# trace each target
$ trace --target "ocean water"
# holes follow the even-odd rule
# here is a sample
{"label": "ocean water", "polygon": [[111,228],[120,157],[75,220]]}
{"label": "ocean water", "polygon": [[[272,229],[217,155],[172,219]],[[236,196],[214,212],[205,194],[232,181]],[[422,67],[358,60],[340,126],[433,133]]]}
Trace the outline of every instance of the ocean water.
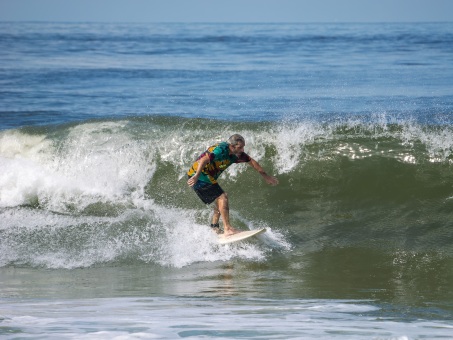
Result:
{"label": "ocean water", "polygon": [[[177,338],[288,339],[453,339],[453,95],[453,24],[144,24],[48,23],[4,23],[0,24],[0,335],[1,339],[173,339]],[[268,228],[266,233],[249,242],[220,246],[208,226],[212,209],[202,204],[186,183],[185,173],[198,154],[211,144],[226,139],[235,132],[246,137],[246,151],[280,181],[279,186],[269,187],[245,164],[230,167],[219,182],[229,194],[232,223],[238,229]]]}

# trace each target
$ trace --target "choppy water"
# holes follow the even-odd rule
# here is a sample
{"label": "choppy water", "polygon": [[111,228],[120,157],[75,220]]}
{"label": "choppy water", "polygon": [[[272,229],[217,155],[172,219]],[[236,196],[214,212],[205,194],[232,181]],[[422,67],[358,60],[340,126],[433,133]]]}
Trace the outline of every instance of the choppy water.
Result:
{"label": "choppy water", "polygon": [[[453,231],[453,119],[452,24],[321,25],[154,25],[0,23],[0,334],[6,338],[175,338],[179,337],[248,338],[403,339],[448,338],[452,335]],[[221,177],[221,186],[230,194],[233,225],[241,229],[266,227],[268,232],[252,242],[220,247],[206,225],[211,213],[185,184],[185,172],[201,150],[238,132],[247,138],[246,151],[281,181],[278,187],[268,187],[247,165],[233,166]]]}

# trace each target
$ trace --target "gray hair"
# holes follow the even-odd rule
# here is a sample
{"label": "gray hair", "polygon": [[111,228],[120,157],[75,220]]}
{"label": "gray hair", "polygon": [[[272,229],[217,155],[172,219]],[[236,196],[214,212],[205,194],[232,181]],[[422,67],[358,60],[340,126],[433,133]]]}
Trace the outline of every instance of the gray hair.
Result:
{"label": "gray hair", "polygon": [[238,134],[235,134],[228,138],[228,144],[235,146],[236,145],[240,143],[243,143],[245,146],[245,138]]}

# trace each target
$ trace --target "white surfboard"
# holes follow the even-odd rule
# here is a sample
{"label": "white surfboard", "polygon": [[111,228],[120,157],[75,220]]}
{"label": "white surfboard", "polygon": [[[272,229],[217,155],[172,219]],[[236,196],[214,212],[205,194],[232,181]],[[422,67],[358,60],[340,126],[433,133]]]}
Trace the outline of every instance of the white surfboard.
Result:
{"label": "white surfboard", "polygon": [[229,236],[226,236],[220,235],[218,239],[219,244],[226,244],[244,240],[257,235],[265,232],[267,230],[264,228],[260,229],[253,230],[240,232]]}

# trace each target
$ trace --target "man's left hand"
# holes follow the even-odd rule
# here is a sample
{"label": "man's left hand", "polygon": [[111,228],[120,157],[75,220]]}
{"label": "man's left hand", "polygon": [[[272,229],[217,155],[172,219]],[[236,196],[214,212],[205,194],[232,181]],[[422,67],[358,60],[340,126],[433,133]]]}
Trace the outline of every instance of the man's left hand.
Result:
{"label": "man's left hand", "polygon": [[274,186],[276,186],[279,182],[277,178],[266,174],[266,175],[263,176],[263,177],[267,184]]}

